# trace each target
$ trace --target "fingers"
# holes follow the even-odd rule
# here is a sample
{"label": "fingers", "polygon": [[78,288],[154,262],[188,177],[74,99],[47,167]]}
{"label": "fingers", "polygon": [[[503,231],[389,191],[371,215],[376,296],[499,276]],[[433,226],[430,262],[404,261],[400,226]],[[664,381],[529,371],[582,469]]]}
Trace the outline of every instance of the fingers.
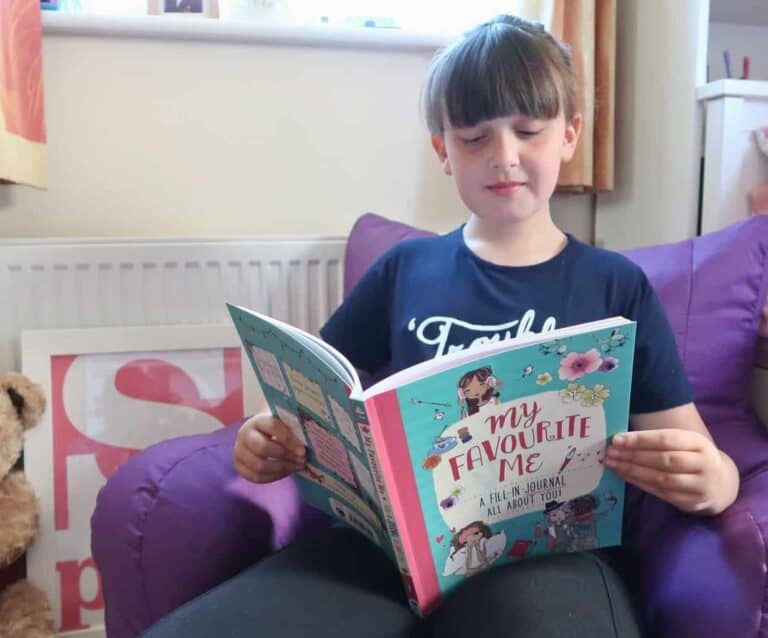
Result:
{"label": "fingers", "polygon": [[263,459],[251,454],[242,448],[235,449],[234,461],[234,465],[237,472],[249,481],[257,483],[263,483],[272,482],[280,479],[301,469],[303,469],[304,465],[286,461],[270,459]]}
{"label": "fingers", "polygon": [[282,458],[300,460],[306,453],[306,449],[295,437],[288,427],[280,421],[268,415],[258,415],[245,422],[238,434],[238,442],[244,446],[252,453],[260,457]]}
{"label": "fingers", "polygon": [[238,433],[233,455],[234,465],[237,472],[249,481],[260,483],[270,482],[279,479],[305,467],[306,463],[306,448],[296,440],[289,428],[282,422],[268,415],[258,415],[245,422]]}
{"label": "fingers", "polygon": [[681,492],[659,489],[649,484],[637,484],[636,486],[642,490],[670,504],[684,512],[693,513],[699,512],[707,508],[708,504],[701,497],[698,493],[686,492]]}
{"label": "fingers", "polygon": [[653,467],[647,467],[629,462],[610,459],[606,458],[604,462],[606,466],[612,469],[623,479],[643,489],[650,488],[654,490],[694,493],[701,493],[703,480],[701,473],[678,473],[662,471]]}
{"label": "fingers", "polygon": [[271,417],[259,420],[255,422],[256,428],[262,433],[278,443],[291,452],[296,455],[302,455],[305,451],[305,447],[301,442],[297,440],[290,428],[281,421],[275,418]]}
{"label": "fingers", "polygon": [[675,429],[643,430],[638,430],[622,433],[613,437],[611,446],[620,449],[639,449],[652,450],[701,451],[707,445],[711,445],[711,441],[700,433],[691,430]]}
{"label": "fingers", "polygon": [[[703,511],[709,507],[707,499],[707,473],[703,471],[683,473],[659,469],[658,465],[665,463],[684,465],[690,464],[698,466],[703,469],[703,459],[693,460],[687,455],[695,455],[695,453],[673,453],[668,461],[650,461],[650,467],[627,461],[606,457],[604,463],[622,479],[686,512],[694,513]],[[646,454],[661,457],[666,453],[649,452]],[[644,453],[643,457],[647,462],[649,458]]]}
{"label": "fingers", "polygon": [[248,450],[251,454],[262,457],[280,458],[287,458],[290,454],[288,450],[258,430],[252,429],[244,432],[239,438],[242,446]]}
{"label": "fingers", "polygon": [[711,510],[713,501],[720,488],[721,472],[723,457],[712,440],[698,431],[670,428],[654,430],[637,430],[615,436],[605,455],[604,464],[624,480],[686,512],[699,513]]}
{"label": "fingers", "polygon": [[703,469],[704,457],[701,453],[688,451],[646,450],[611,446],[606,451],[605,464],[613,468],[612,461],[634,464],[659,471],[675,473],[696,473]]}

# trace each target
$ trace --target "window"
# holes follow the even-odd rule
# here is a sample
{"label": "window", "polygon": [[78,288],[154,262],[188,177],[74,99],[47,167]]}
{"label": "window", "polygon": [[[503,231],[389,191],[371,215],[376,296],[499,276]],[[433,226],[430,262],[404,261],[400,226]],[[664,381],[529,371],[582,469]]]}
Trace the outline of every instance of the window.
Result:
{"label": "window", "polygon": [[[219,16],[222,20],[266,22],[299,25],[303,26],[328,24],[340,27],[368,27],[424,33],[449,34],[460,32],[487,18],[509,10],[511,2],[494,0],[475,0],[469,3],[449,3],[439,0],[204,0],[218,4]],[[60,10],[64,12],[116,16],[138,16],[148,14],[148,4],[159,0],[60,0]]]}

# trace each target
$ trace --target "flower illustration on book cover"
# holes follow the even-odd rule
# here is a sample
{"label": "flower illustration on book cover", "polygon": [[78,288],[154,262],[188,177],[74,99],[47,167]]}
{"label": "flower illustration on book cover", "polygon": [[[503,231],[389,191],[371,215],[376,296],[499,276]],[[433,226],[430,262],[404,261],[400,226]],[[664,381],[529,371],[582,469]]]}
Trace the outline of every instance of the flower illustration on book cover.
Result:
{"label": "flower illustration on book cover", "polygon": [[627,337],[618,328],[614,328],[608,337],[598,339],[598,347],[601,353],[606,354],[613,352],[614,350],[623,346],[627,341]]}
{"label": "flower illustration on book cover", "polygon": [[602,384],[596,384],[590,388],[582,384],[570,383],[563,389],[559,391],[559,395],[564,403],[578,403],[583,407],[587,407],[602,406],[605,400],[609,398],[610,394],[610,389],[606,386]]}
{"label": "flower illustration on book cover", "polygon": [[591,388],[585,388],[581,394],[581,405],[585,407],[602,405],[605,400],[610,396],[610,390],[605,386],[601,384],[597,384]]}
{"label": "flower illustration on book cover", "polygon": [[443,576],[461,575],[467,577],[489,568],[504,552],[506,544],[506,535],[504,531],[494,534],[488,525],[479,520],[470,523],[454,534],[451,543],[451,552],[446,561],[443,571]]}
{"label": "flower illustration on book cover", "polygon": [[531,375],[533,373],[534,369],[534,365],[533,364],[529,364],[524,367],[524,368],[521,376],[524,378]]}
{"label": "flower illustration on book cover", "polygon": [[451,508],[455,506],[458,502],[459,498],[463,491],[463,488],[459,487],[452,489],[450,495],[440,500],[439,504],[442,509],[446,510]]}
{"label": "flower illustration on book cover", "polygon": [[559,377],[561,380],[574,381],[582,377],[597,371],[600,367],[602,363],[600,352],[597,349],[593,348],[585,352],[581,353],[577,352],[572,352],[566,355],[561,361],[559,371]]}
{"label": "flower illustration on book cover", "polygon": [[545,385],[551,382],[553,378],[549,372],[545,372],[537,375],[536,380],[537,385]]}
{"label": "flower illustration on book cover", "polygon": [[566,387],[559,391],[559,395],[564,403],[568,403],[578,401],[581,393],[585,388],[584,384],[569,383]]}
{"label": "flower illustration on book cover", "polygon": [[599,370],[601,372],[612,372],[618,367],[619,363],[619,359],[612,357],[605,357],[602,361]]}
{"label": "flower illustration on book cover", "polygon": [[567,351],[568,348],[566,344],[568,338],[565,339],[560,339],[540,345],[539,349],[542,354],[547,355],[555,354],[562,357]]}

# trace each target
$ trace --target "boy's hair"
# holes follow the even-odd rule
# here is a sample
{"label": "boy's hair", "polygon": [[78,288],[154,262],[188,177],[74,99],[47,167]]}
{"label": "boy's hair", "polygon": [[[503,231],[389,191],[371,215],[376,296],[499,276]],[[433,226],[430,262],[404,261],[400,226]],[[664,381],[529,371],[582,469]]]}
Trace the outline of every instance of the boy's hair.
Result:
{"label": "boy's hair", "polygon": [[547,32],[541,24],[511,15],[500,15],[466,33],[436,55],[429,69],[424,92],[424,104],[427,124],[431,133],[443,134],[446,122],[454,127],[469,127],[485,120],[517,114],[535,118],[552,119],[562,112],[569,123],[578,110],[578,81],[572,67],[569,48]]}

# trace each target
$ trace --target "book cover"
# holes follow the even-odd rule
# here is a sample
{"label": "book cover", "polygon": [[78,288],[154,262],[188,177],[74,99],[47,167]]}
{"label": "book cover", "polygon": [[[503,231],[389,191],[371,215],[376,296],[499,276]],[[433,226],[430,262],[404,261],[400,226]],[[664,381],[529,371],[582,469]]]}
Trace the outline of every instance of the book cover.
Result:
{"label": "book cover", "polygon": [[418,611],[427,613],[442,595],[465,578],[490,567],[548,553],[586,550],[621,544],[624,482],[601,464],[610,437],[627,429],[634,349],[635,323],[625,324],[530,344],[513,350],[488,355],[374,395],[368,402],[375,435],[384,451],[384,469],[404,547]]}
{"label": "book cover", "polygon": [[427,614],[444,593],[479,571],[541,554],[591,549],[620,544],[625,483],[601,464],[611,436],[627,429],[636,323],[615,318],[465,350],[422,363],[391,376],[364,391],[352,365],[330,346],[294,327],[232,305],[230,311],[272,411],[308,447],[307,469],[295,474],[303,499],[349,524],[383,548],[398,565],[413,608]]}
{"label": "book cover", "polygon": [[339,355],[328,351],[320,341],[286,324],[243,308],[229,305],[229,310],[272,414],[288,426],[294,435],[307,449],[306,469],[294,475],[303,500],[352,526],[386,551],[390,556],[394,555],[371,469],[371,449],[366,449],[362,429],[368,424],[364,407],[350,399],[350,395],[359,384],[353,367],[339,359]]}

